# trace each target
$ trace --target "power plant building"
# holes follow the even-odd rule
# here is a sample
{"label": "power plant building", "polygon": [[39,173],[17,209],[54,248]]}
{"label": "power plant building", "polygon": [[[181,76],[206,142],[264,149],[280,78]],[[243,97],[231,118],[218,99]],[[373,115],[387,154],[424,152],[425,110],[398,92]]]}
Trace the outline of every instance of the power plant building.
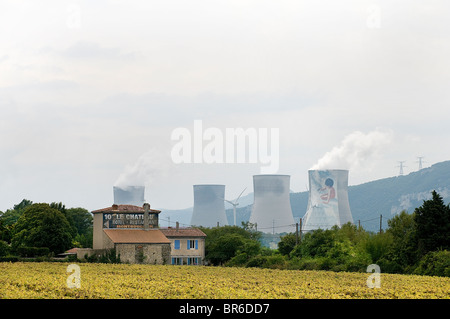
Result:
{"label": "power plant building", "polygon": [[257,230],[268,233],[276,233],[291,232],[295,231],[295,223],[292,212],[290,201],[290,175],[253,175],[254,197],[254,202],[249,222],[257,225]]}
{"label": "power plant building", "polygon": [[353,223],[348,197],[348,170],[334,170],[309,170],[309,195],[307,211],[303,218],[303,223],[302,230],[329,229],[335,225],[340,226],[349,222]]}
{"label": "power plant building", "polygon": [[225,196],[225,185],[206,184],[202,185],[193,185],[194,199],[193,213],[191,219],[191,225],[207,227],[214,227],[219,224],[221,226],[228,225],[227,217],[226,217],[224,200]]}

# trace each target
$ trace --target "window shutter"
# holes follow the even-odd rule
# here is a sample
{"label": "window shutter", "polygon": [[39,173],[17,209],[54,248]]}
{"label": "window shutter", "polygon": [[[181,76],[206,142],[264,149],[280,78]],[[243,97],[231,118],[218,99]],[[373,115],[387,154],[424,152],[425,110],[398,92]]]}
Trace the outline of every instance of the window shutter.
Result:
{"label": "window shutter", "polygon": [[195,249],[198,250],[198,240],[195,240]]}
{"label": "window shutter", "polygon": [[190,250],[190,240],[187,240],[187,249]]}
{"label": "window shutter", "polygon": [[175,240],[174,243],[174,248],[176,249],[180,249],[180,240]]}

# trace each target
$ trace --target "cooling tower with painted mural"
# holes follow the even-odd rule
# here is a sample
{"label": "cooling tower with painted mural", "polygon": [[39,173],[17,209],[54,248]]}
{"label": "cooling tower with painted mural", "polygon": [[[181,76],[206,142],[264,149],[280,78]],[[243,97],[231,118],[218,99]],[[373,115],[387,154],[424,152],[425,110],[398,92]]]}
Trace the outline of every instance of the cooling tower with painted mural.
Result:
{"label": "cooling tower with painted mural", "polygon": [[121,188],[122,187],[113,186],[114,204],[121,205],[133,205],[142,207],[145,201],[144,197],[145,191],[145,186],[128,186]]}
{"label": "cooling tower with painted mural", "polygon": [[194,197],[194,206],[190,225],[209,227],[216,227],[218,222],[220,226],[228,225],[227,217],[226,217],[224,200],[225,192],[225,185],[215,185],[209,184],[205,185],[193,185]]}
{"label": "cooling tower with painted mural", "polygon": [[295,223],[292,212],[290,201],[290,175],[253,175],[254,195],[254,202],[249,221],[251,223],[256,223],[258,231],[269,233],[276,233],[291,232],[295,231]]}
{"label": "cooling tower with painted mural", "polygon": [[348,222],[353,223],[348,197],[348,170],[309,170],[309,196],[307,212],[303,218],[303,224],[302,229],[306,231],[317,229],[329,229],[335,225],[341,226]]}

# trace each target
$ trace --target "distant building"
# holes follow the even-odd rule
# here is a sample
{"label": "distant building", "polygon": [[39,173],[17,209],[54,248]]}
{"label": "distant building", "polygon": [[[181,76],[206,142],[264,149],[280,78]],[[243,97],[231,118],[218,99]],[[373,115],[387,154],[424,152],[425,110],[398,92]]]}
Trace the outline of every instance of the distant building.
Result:
{"label": "distant building", "polygon": [[130,263],[163,264],[200,265],[204,263],[205,249],[205,240],[206,236],[201,230],[193,228],[179,228],[177,223],[177,229],[159,229],[159,210],[150,209],[150,204],[144,203],[143,207],[131,205],[119,205],[115,204],[110,207],[92,211],[94,216],[93,231],[93,249],[77,249],[77,258],[82,259],[86,255],[102,254],[108,249],[115,249],[116,254],[120,254],[121,261]]}
{"label": "distant building", "polygon": [[161,231],[171,242],[171,258],[170,263],[177,265],[200,265],[204,263],[205,253],[205,242],[206,234],[199,229],[195,228],[179,228],[178,221],[176,228],[161,229]]}

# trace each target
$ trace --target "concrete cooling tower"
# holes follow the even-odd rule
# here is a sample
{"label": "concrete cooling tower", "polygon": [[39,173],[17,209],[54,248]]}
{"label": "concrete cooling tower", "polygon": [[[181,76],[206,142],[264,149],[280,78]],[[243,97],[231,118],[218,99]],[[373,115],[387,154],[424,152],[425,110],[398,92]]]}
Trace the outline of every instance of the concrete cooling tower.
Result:
{"label": "concrete cooling tower", "polygon": [[224,199],[225,193],[225,185],[207,185],[193,185],[194,195],[194,203],[193,212],[190,225],[209,227],[216,227],[218,222],[220,226],[228,225],[225,209]]}
{"label": "concrete cooling tower", "polygon": [[251,223],[256,223],[258,231],[269,233],[295,232],[295,223],[292,212],[290,201],[290,175],[253,175],[254,195],[254,202],[249,221]]}
{"label": "concrete cooling tower", "polygon": [[114,204],[121,205],[133,205],[142,207],[145,201],[144,196],[145,190],[145,186],[127,186],[122,188],[115,186],[113,187],[114,199]]}
{"label": "concrete cooling tower", "polygon": [[302,229],[306,231],[320,228],[323,229],[328,229],[335,225],[341,226],[348,222],[353,222],[352,215],[350,209],[348,197],[348,170],[309,170],[309,198],[307,211],[302,221]]}

